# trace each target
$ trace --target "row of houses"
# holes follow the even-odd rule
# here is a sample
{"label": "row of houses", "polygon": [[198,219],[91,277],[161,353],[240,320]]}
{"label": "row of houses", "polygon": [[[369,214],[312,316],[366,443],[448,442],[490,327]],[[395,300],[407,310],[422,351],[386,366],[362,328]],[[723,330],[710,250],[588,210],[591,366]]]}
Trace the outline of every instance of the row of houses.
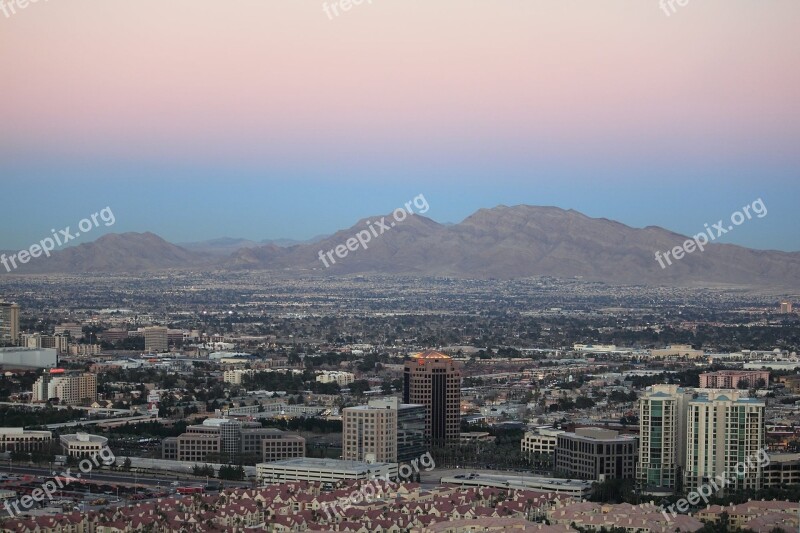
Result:
{"label": "row of houses", "polygon": [[444,485],[428,490],[415,483],[399,484],[372,480],[343,482],[332,489],[321,483],[291,482],[255,489],[231,489],[220,493],[164,498],[128,506],[53,516],[8,518],[0,524],[0,532],[31,533],[110,533],[186,531],[197,532],[236,531],[309,532],[324,531],[362,533],[462,533],[478,531],[535,531],[539,533],[568,533],[579,529],[593,531],[623,528],[629,533],[659,533],[694,532],[704,527],[700,519],[715,522],[726,512],[732,525],[761,533],[769,533],[776,525],[788,532],[797,529],[798,502],[756,501],[729,507],[710,506],[694,515],[671,515],[651,502],[640,505],[622,504],[616,505],[579,501],[565,494],[478,487],[466,488]]}

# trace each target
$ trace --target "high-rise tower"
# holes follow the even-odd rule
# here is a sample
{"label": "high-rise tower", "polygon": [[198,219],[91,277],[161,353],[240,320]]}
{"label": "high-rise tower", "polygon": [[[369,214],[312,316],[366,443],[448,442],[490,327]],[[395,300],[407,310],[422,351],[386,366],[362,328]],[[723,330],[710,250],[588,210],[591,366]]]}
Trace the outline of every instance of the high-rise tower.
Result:
{"label": "high-rise tower", "polygon": [[441,446],[458,443],[460,434],[461,371],[450,356],[434,351],[427,351],[414,355],[405,362],[403,398],[404,403],[425,405],[427,409],[425,434],[429,444],[433,446]]}

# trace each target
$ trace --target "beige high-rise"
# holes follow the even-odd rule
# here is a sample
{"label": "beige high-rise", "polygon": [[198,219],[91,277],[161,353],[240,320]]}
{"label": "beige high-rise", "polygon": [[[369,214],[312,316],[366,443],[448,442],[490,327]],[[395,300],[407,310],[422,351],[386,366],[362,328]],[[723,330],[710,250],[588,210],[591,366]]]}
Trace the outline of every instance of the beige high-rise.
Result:
{"label": "beige high-rise", "polygon": [[405,362],[404,379],[403,402],[409,404],[419,404],[427,406],[426,427],[426,436],[428,443],[434,446],[441,446],[459,443],[460,433],[461,372],[455,361],[449,356],[435,351],[427,351],[414,355]]}
{"label": "beige high-rise", "polygon": [[[757,399],[743,397],[737,390],[723,390],[704,393],[689,402],[687,421],[687,455],[685,477],[685,490],[696,490],[701,486],[724,475],[728,481],[726,491],[761,488],[763,481],[763,469],[759,464],[760,453],[765,447],[764,402]],[[749,465],[746,469],[741,467],[737,465]]]}
{"label": "beige high-rise", "polygon": [[18,304],[6,302],[0,302],[0,346],[4,343],[9,344],[16,345],[19,338],[19,316],[20,308]]}
{"label": "beige high-rise", "polygon": [[342,459],[347,460],[373,462],[397,462],[397,424],[398,406],[388,404],[382,405],[371,401],[369,405],[351,407],[343,409],[343,442]]}

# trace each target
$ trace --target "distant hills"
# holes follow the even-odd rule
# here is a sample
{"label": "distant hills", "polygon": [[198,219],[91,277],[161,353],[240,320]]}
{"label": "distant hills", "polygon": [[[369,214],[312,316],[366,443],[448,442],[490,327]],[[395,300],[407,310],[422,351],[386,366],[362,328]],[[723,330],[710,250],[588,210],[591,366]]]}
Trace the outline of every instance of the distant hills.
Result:
{"label": "distant hills", "polygon": [[[191,252],[183,248],[168,242],[154,233],[137,233],[107,234],[94,241],[56,251],[48,258],[43,256],[31,260],[13,272],[18,273],[72,273],[95,272],[137,272],[186,267],[209,262],[207,257],[201,254]],[[0,275],[6,270],[1,268]]]}
{"label": "distant hills", "polygon": [[204,241],[185,243],[180,243],[177,245],[191,251],[218,256],[226,256],[244,248],[255,248],[261,246],[272,244],[281,247],[286,247],[303,244],[309,244],[323,240],[327,236],[318,236],[305,241],[301,241],[290,239],[267,239],[260,241],[254,241],[246,239],[226,237]]}
{"label": "distant hills", "polygon": [[637,229],[605,218],[591,218],[576,211],[557,208],[520,205],[481,209],[458,224],[440,224],[421,215],[414,215],[369,241],[368,249],[356,248],[327,269],[319,259],[319,252],[332,250],[379,220],[380,216],[363,219],[351,227],[309,242],[275,241],[259,243],[242,239],[220,239],[176,246],[151,233],[108,234],[93,242],[56,252],[50,259],[38,258],[16,272],[113,272],[153,270],[172,268],[266,269],[303,274],[338,275],[361,273],[508,279],[537,276],[575,277],[612,283],[652,285],[748,285],[797,288],[800,284],[800,253],[754,250],[730,244],[709,244],[703,253],[696,251],[662,270],[655,258],[655,251],[670,250],[688,238],[656,226]]}

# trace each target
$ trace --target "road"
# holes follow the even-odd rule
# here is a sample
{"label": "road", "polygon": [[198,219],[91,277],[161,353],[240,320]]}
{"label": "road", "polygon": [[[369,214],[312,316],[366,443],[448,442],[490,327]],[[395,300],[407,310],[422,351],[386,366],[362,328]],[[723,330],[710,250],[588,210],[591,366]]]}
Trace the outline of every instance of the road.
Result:
{"label": "road", "polygon": [[135,416],[115,418],[107,418],[82,421],[81,420],[62,423],[57,423],[46,425],[46,428],[51,430],[60,428],[77,426],[82,425],[121,424],[126,422],[141,421],[158,421],[158,418],[154,418],[150,415],[135,415]]}
{"label": "road", "polygon": [[[205,483],[205,478],[196,478],[183,475],[168,475],[160,476],[148,473],[144,477],[133,472],[127,473],[100,471],[93,471],[83,475],[83,479],[98,482],[134,484],[168,488],[173,481],[179,480],[180,486],[194,486]],[[25,474],[37,476],[51,476],[54,471],[59,474],[70,468],[71,475],[77,478],[80,471],[77,466],[69,467],[55,467],[51,470],[45,467],[35,467],[16,465],[10,466],[5,462],[0,464],[0,472],[6,472],[16,474]],[[251,487],[252,485],[245,482],[235,481],[223,481],[214,479],[227,488],[242,487]]]}

